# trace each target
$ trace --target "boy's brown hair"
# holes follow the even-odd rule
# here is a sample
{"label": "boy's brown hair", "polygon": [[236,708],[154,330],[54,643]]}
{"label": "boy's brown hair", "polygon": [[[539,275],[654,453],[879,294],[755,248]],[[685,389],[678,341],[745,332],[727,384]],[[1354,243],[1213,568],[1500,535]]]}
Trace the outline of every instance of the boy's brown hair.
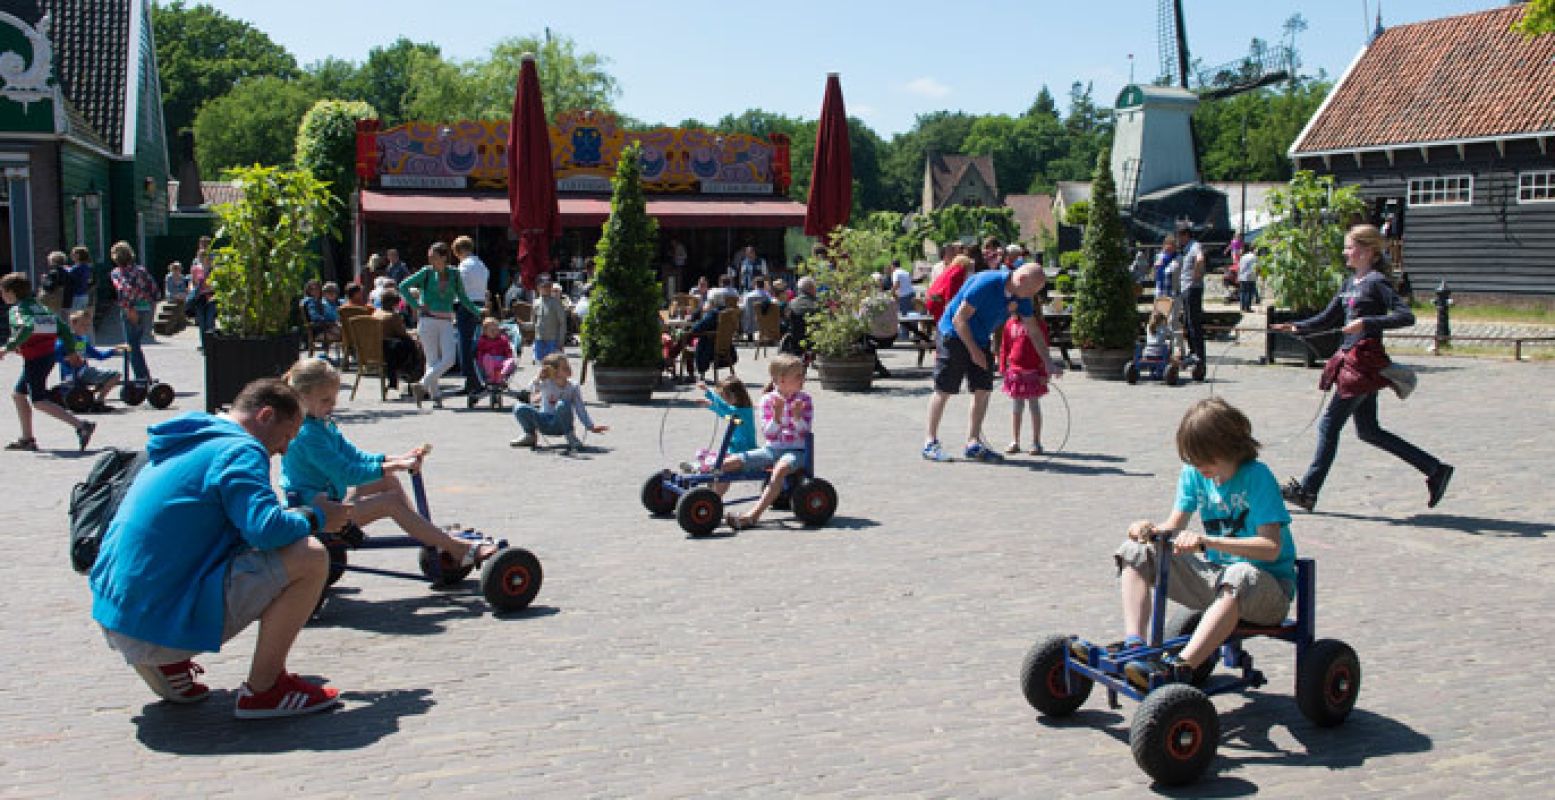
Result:
{"label": "boy's brown hair", "polygon": [[19,272],[12,272],[0,277],[0,289],[10,293],[18,300],[31,296],[32,292],[31,284],[26,275]]}
{"label": "boy's brown hair", "polygon": [[1258,458],[1260,444],[1252,435],[1252,426],[1246,415],[1221,398],[1209,398],[1198,402],[1185,413],[1177,431],[1176,441],[1180,459],[1185,463],[1196,466],[1219,460],[1227,460],[1240,465]]}

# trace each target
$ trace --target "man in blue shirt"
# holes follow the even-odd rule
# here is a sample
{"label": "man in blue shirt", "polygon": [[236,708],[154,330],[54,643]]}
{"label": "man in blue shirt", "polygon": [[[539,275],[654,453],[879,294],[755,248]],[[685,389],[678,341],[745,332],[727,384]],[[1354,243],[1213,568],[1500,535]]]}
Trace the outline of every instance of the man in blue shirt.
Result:
{"label": "man in blue shirt", "polygon": [[[1045,284],[1045,276],[1039,264],[1027,264],[1013,271],[989,270],[970,278],[950,302],[939,322],[938,333],[939,340],[934,373],[934,393],[930,400],[926,441],[921,454],[926,459],[936,461],[947,460],[937,436],[939,425],[950,395],[959,393],[963,378],[973,394],[968,438],[964,453],[967,458],[995,462],[1002,458],[983,444],[981,429],[992,384],[992,334],[1003,326],[1012,310],[1021,318],[1034,347],[1041,353],[1048,352],[1048,345],[1033,317],[1035,311],[1032,299]],[[1050,361],[1050,374],[1056,377],[1062,370]]]}

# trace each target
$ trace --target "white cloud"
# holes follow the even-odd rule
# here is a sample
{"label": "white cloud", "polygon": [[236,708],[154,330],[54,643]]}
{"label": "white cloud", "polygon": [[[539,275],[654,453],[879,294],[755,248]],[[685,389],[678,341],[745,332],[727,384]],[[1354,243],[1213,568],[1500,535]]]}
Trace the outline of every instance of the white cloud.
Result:
{"label": "white cloud", "polygon": [[878,109],[872,105],[864,104],[848,104],[848,111],[851,116],[856,116],[860,118],[870,118],[875,117],[878,113]]}
{"label": "white cloud", "polygon": [[951,93],[950,87],[931,77],[926,76],[917,78],[905,84],[902,88],[909,93],[932,99],[944,98]]}

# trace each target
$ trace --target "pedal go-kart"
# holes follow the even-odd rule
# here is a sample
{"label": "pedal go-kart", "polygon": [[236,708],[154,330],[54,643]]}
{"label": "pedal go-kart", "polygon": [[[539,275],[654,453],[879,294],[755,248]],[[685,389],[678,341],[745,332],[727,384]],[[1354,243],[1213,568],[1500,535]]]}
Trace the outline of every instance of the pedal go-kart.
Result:
{"label": "pedal go-kart", "polygon": [[[675,515],[681,528],[693,537],[709,535],[723,522],[725,506],[754,501],[761,495],[726,500],[712,488],[715,483],[758,483],[764,488],[770,477],[767,470],[748,470],[737,472],[724,472],[723,467],[738,420],[731,420],[725,432],[712,469],[708,472],[680,473],[667,468],[649,477],[642,488],[641,499],[645,508],[654,516]],[[818,527],[826,524],[835,513],[838,503],[837,492],[828,481],[814,476],[814,437],[807,435],[800,467],[784,477],[785,487],[773,507],[790,510],[805,526]]]}
{"label": "pedal go-kart", "polygon": [[148,400],[155,409],[164,409],[171,405],[175,397],[175,390],[170,384],[164,383],[148,375],[146,378],[132,378],[129,350],[123,352],[123,376],[120,388],[120,400],[129,406],[135,407]]}
{"label": "pedal go-kart", "polygon": [[[318,534],[329,553],[329,572],[325,593],[348,571],[427,582],[436,587],[454,585],[465,579],[473,569],[407,535],[389,536],[369,536],[356,525],[348,525],[339,532]],[[543,579],[541,563],[536,556],[526,549],[510,546],[506,540],[497,540],[498,552],[487,558],[481,568],[480,583],[481,593],[494,610],[501,612],[518,611],[529,606],[540,591]],[[414,548],[419,550],[419,574],[351,564],[347,552],[359,549],[394,549]],[[423,476],[420,471],[411,471],[411,477],[417,510],[427,520],[431,520]],[[465,529],[453,534],[455,538],[474,543],[485,541],[484,535],[474,529]],[[300,498],[290,497],[289,501],[295,504],[302,502]]]}
{"label": "pedal go-kart", "polygon": [[[1310,559],[1297,559],[1296,618],[1274,626],[1239,625],[1222,645],[1217,656],[1196,670],[1191,684],[1162,682],[1154,676],[1146,692],[1139,691],[1124,675],[1124,665],[1129,661],[1150,659],[1185,646],[1203,613],[1178,609],[1170,621],[1165,620],[1169,558],[1158,558],[1148,645],[1115,651],[1069,635],[1054,635],[1038,641],[1027,654],[1021,668],[1021,688],[1028,703],[1041,714],[1051,717],[1069,716],[1084,703],[1096,682],[1106,687],[1110,707],[1118,708],[1119,693],[1141,703],[1130,726],[1130,745],[1137,765],[1162,785],[1182,785],[1196,780],[1212,763],[1218,748],[1220,732],[1218,715],[1210,696],[1263,686],[1267,681],[1243,646],[1244,639],[1263,637],[1294,643],[1296,650],[1295,700],[1301,713],[1319,727],[1334,727],[1344,722],[1355,704],[1361,687],[1361,665],[1354,650],[1339,639],[1315,639],[1315,563]],[[1172,532],[1162,532],[1157,547],[1169,553]],[[1217,660],[1239,674],[1213,676]],[[1071,646],[1087,654],[1083,663],[1075,658]]]}

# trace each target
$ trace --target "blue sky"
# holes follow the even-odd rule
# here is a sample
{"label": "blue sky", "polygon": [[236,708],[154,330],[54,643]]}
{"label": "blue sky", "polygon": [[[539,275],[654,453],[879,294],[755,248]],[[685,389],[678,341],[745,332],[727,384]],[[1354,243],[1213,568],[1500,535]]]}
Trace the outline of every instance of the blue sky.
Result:
{"label": "blue sky", "polygon": [[[536,33],[547,27],[610,59],[608,68],[620,83],[619,109],[643,120],[672,124],[690,116],[708,121],[752,107],[807,117],[818,116],[826,72],[840,71],[847,109],[886,137],[910,128],[916,114],[944,109],[983,113],[1020,113],[1045,83],[1063,105],[1073,80],[1094,82],[1096,101],[1108,106],[1129,77],[1132,53],[1136,78],[1145,82],[1157,75],[1156,0],[1005,0],[950,0],[735,2],[724,0],[537,2],[530,0],[374,0],[370,2],[315,0],[202,0],[232,16],[252,22],[306,63],[331,56],[361,61],[370,48],[402,36],[438,44],[446,57],[482,57],[499,38]],[[1308,75],[1324,69],[1337,78],[1360,48],[1379,0],[1186,0],[1190,52],[1213,65],[1244,55],[1251,37],[1278,40],[1284,20],[1299,11],[1311,26],[1296,40]],[[1394,0],[1383,7],[1384,24],[1393,25],[1498,7],[1505,0]]]}

